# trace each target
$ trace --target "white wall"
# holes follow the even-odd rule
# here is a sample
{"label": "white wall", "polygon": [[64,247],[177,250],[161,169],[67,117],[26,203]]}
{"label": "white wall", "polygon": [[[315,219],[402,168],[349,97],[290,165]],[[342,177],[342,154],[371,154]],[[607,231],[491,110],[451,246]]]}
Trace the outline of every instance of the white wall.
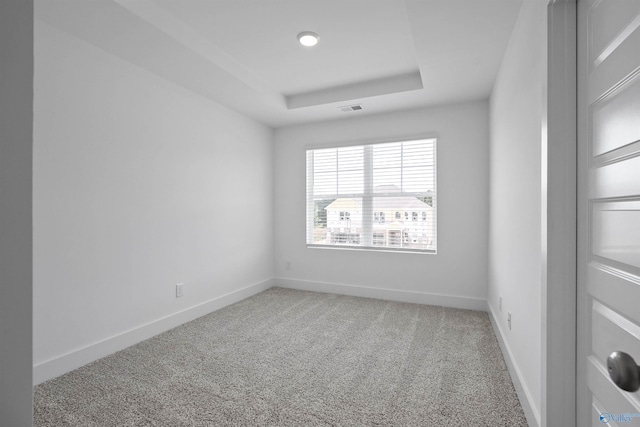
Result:
{"label": "white wall", "polygon": [[32,156],[33,82],[33,0],[2,0],[0,4],[0,273],[0,371],[0,425],[22,427],[32,425],[32,210]]}
{"label": "white wall", "polygon": [[[497,323],[536,419],[539,425],[541,394],[541,153],[546,80],[546,2],[538,0],[525,0],[502,63],[490,101],[491,134],[490,153],[490,214],[488,303]],[[512,330],[507,329],[507,312],[512,312]],[[504,309],[499,310],[498,299],[502,295]]]}
{"label": "white wall", "polygon": [[[255,292],[269,286],[273,275],[273,130],[145,71],[37,20],[36,25],[34,184],[34,360],[38,382],[189,319],[183,311],[255,284]],[[184,297],[175,299],[175,284],[184,283]],[[204,314],[202,304],[193,316]],[[149,327],[160,319],[160,327]]]}
{"label": "white wall", "polygon": [[[485,309],[487,268],[488,182],[488,102],[462,104],[282,128],[276,131],[275,174],[276,275],[279,284],[293,287],[358,295]],[[359,250],[313,249],[305,247],[305,147],[340,143],[348,141],[361,142],[434,134],[438,136],[438,251],[437,255],[380,252]],[[287,260],[291,268],[286,270]]]}

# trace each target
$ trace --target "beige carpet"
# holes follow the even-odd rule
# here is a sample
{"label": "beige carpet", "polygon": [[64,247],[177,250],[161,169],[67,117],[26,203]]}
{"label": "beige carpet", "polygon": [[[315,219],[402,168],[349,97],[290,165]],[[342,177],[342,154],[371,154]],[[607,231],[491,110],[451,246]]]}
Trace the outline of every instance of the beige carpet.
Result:
{"label": "beige carpet", "polygon": [[524,416],[486,313],[472,311],[275,288],[186,324],[36,387],[35,392],[35,426],[458,426],[527,426]]}

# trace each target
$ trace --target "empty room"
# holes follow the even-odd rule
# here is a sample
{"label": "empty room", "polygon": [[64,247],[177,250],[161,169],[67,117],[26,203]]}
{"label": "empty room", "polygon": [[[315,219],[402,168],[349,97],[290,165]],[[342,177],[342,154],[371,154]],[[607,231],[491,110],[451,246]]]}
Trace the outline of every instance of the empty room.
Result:
{"label": "empty room", "polygon": [[0,298],[0,426],[584,426],[640,422],[640,314],[637,307],[640,279],[640,128],[640,2],[530,0],[6,0],[0,6],[0,151],[0,264],[3,294]]}

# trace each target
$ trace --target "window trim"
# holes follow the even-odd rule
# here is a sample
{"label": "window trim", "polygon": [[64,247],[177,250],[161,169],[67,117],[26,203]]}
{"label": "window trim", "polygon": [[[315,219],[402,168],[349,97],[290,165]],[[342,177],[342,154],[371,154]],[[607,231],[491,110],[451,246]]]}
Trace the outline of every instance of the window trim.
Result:
{"label": "window trim", "polygon": [[[424,133],[415,135],[407,135],[396,138],[380,138],[338,141],[327,143],[314,143],[303,146],[303,155],[305,167],[304,172],[306,205],[304,214],[306,231],[305,236],[305,244],[307,249],[318,249],[356,251],[365,251],[399,253],[430,254],[437,254],[438,230],[439,226],[438,215],[438,151],[439,133]],[[321,244],[307,243],[313,240],[314,226],[308,222],[307,213],[309,209],[313,209],[314,197],[309,191],[307,175],[309,171],[307,152],[313,150],[395,143],[407,142],[429,139],[435,140],[433,165],[434,169],[434,179],[435,195],[432,206],[434,210],[435,226],[433,230],[436,249],[395,248],[387,246],[374,246],[373,241],[373,217],[368,229],[363,229],[363,240],[367,239],[367,233],[372,237],[367,245],[352,246],[344,245]],[[367,209],[367,199],[371,204],[373,197],[363,197],[363,210]],[[411,196],[423,195],[423,192],[405,192],[404,195]],[[335,196],[348,197],[352,196],[361,197],[361,195],[340,194]],[[364,193],[374,194],[371,190],[365,188]],[[365,158],[366,163],[372,160]],[[332,194],[327,196],[331,198]]]}

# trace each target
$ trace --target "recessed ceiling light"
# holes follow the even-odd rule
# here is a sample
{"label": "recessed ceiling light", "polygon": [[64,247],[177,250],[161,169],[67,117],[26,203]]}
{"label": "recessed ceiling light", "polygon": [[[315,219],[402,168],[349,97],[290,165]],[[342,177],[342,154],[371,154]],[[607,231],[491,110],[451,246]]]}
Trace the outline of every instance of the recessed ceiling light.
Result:
{"label": "recessed ceiling light", "polygon": [[301,32],[297,37],[299,42],[304,46],[309,47],[315,46],[318,42],[319,38],[318,34],[308,31],[304,31],[306,32]]}

